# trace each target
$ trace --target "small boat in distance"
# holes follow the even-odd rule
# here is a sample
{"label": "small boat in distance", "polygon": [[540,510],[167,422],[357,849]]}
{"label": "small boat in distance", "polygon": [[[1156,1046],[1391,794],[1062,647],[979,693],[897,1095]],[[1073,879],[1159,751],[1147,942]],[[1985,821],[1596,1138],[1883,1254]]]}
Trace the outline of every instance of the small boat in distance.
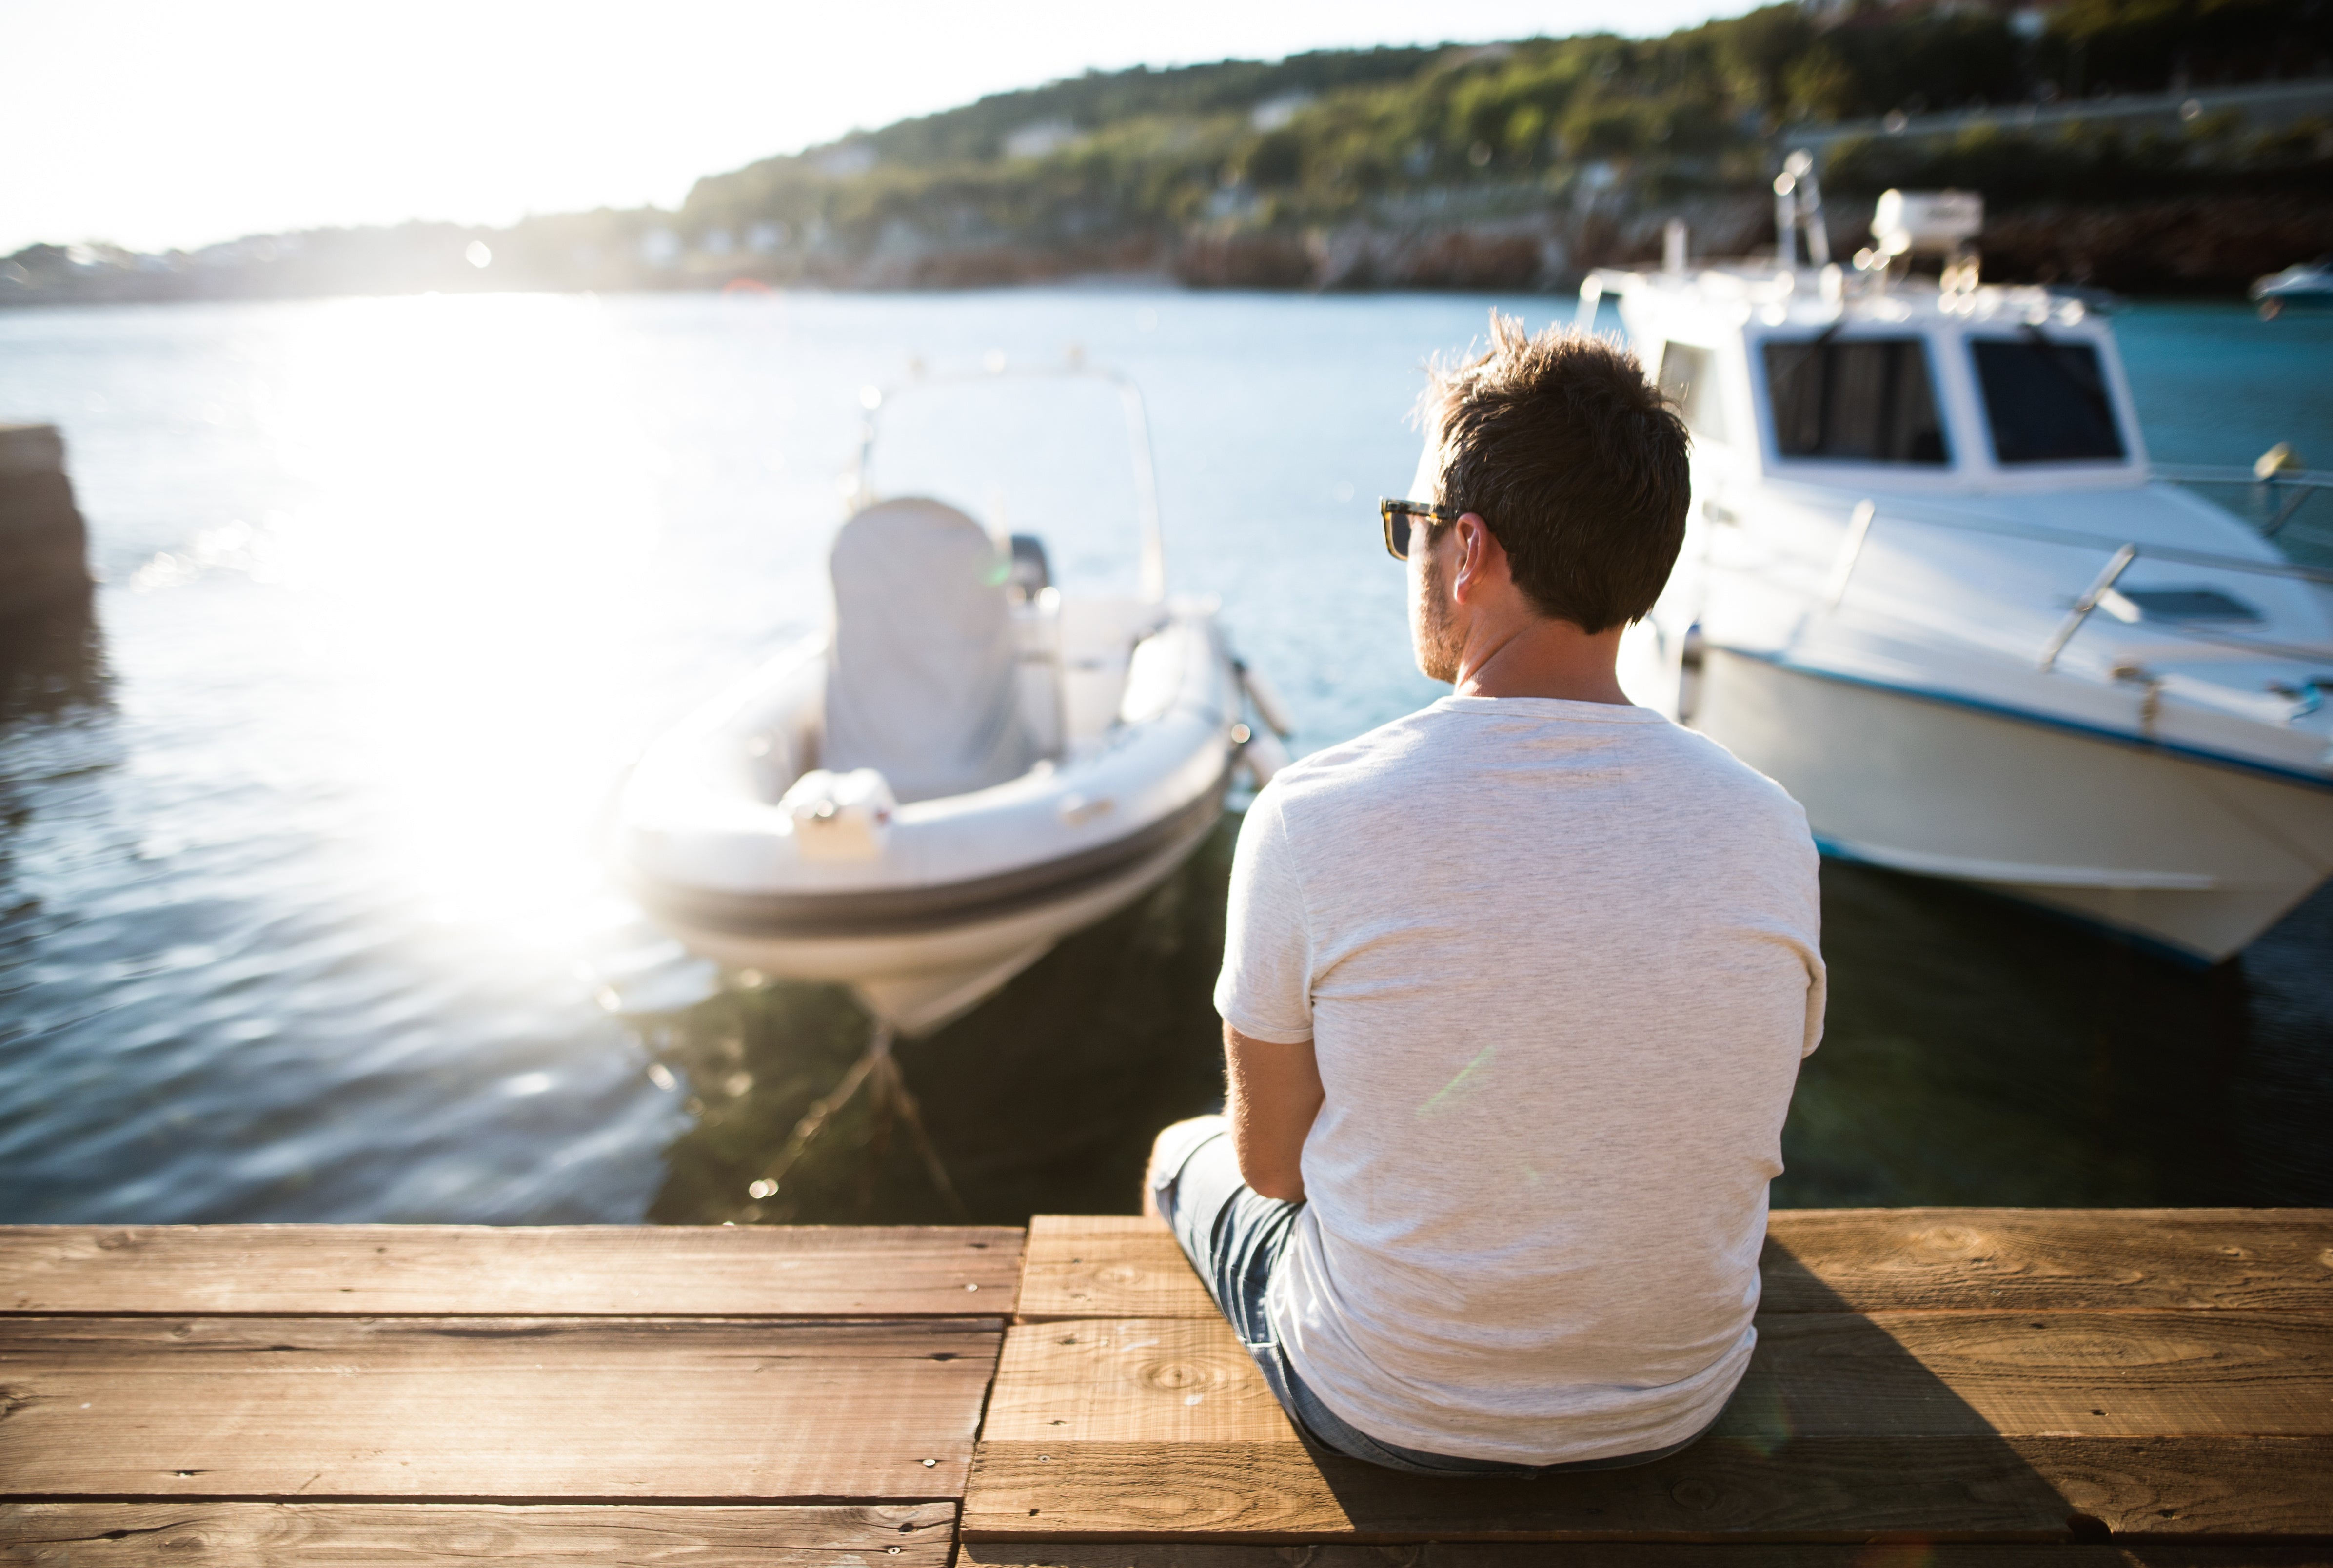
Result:
{"label": "small boat in distance", "polygon": [[2259,278],[2251,285],[2250,297],[2256,302],[2261,320],[2275,320],[2285,309],[2299,306],[2333,307],[2333,257],[2321,257],[2313,262],[2294,264],[2279,272]]}
{"label": "small boat in distance", "polygon": [[[1678,244],[1661,271],[1598,272],[1583,288],[1583,318],[1611,292],[1638,352],[1693,430],[1694,502],[1685,549],[1663,599],[1624,639],[1622,678],[1632,697],[1710,734],[1800,798],[1826,854],[2010,893],[2210,963],[2234,954],[2333,874],[2333,571],[2288,560],[2271,536],[2312,492],[2333,483],[2273,452],[2258,472],[2152,466],[2111,330],[2084,301],[2040,288],[1980,284],[1965,242],[1977,226],[1973,197],[1888,196],[1877,246],[1850,267],[1800,263],[1787,203],[1777,263],[1686,267]],[[2263,486],[2273,519],[2263,531],[2195,493],[2197,483]],[[1930,244],[1948,254],[1938,279],[1913,279],[1898,258]]]}
{"label": "small boat in distance", "polygon": [[1243,696],[1285,734],[1276,700],[1231,655],[1212,599],[1169,598],[1142,403],[1130,381],[1078,366],[1066,370],[917,379],[902,393],[1058,375],[1096,382],[1123,401],[1140,507],[1140,590],[1128,596],[1067,591],[1054,584],[1044,540],[1030,533],[999,537],[946,500],[874,494],[877,422],[895,397],[871,394],[856,509],[836,535],[830,559],[834,610],[830,631],[753,673],[651,745],[636,766],[619,800],[616,856],[622,879],[655,918],[697,952],[771,976],[848,984],[884,1027],[908,1037],[937,1028],[993,993],[1064,936],[1120,909],[1165,880],[1217,825],[1235,768],[1265,779],[1285,757],[1274,738],[1243,722]]}

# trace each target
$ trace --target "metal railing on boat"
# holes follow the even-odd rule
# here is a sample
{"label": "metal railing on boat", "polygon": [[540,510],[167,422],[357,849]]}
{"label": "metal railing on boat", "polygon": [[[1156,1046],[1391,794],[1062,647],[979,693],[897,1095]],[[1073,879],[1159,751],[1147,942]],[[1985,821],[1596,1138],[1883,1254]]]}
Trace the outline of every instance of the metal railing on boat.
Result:
{"label": "metal railing on boat", "polygon": [[2251,468],[2210,465],[2154,464],[2149,472],[2153,477],[2171,483],[2249,488],[2263,495],[2271,516],[2259,529],[2263,538],[2273,538],[2317,491],[2333,488],[2333,473],[2285,466],[2290,450],[2280,446],[2271,451]]}

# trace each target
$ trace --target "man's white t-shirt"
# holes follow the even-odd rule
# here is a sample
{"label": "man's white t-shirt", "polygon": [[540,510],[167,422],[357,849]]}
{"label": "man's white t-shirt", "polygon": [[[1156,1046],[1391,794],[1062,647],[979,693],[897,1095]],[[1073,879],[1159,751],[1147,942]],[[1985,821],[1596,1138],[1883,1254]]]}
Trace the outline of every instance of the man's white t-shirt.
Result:
{"label": "man's white t-shirt", "polygon": [[1714,742],[1643,708],[1567,701],[1452,697],[1284,770],[1250,808],[1235,854],[1218,1011],[1240,1033],[1263,1042],[1314,1042],[1326,1099],[1301,1152],[1306,1200],[1268,1298],[1272,1324],[1296,1371],[1331,1410],[1378,1440],[1442,1455],[1543,1464],[1628,1455],[1685,1440],[1717,1416],[1751,1356],[1769,1181],[1781,1171],[1779,1136],[1800,1059],[1819,1041],[1824,1002],[1816,851],[1800,805]]}

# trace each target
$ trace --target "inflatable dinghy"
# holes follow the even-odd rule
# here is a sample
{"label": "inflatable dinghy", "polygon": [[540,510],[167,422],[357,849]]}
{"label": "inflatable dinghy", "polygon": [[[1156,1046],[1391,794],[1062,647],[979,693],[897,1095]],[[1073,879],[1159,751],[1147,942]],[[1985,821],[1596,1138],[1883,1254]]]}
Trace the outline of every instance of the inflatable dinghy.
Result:
{"label": "inflatable dinghy", "polygon": [[[757,671],[655,743],[638,763],[619,799],[617,853],[622,878],[652,914],[694,949],[733,966],[799,980],[848,983],[880,1021],[905,1037],[935,1029],[992,993],[1064,936],[1122,908],[1167,877],[1215,828],[1237,767],[1263,779],[1286,754],[1241,719],[1248,678],[1227,649],[1212,602],[1166,598],[1156,536],[1147,540],[1143,592],[1122,597],[1069,595],[1053,586],[1042,541],[1025,535],[1001,541],[959,509],[933,499],[899,498],[868,503],[843,523],[830,555],[834,611],[830,633]],[[1282,726],[1268,691],[1255,699]]]}

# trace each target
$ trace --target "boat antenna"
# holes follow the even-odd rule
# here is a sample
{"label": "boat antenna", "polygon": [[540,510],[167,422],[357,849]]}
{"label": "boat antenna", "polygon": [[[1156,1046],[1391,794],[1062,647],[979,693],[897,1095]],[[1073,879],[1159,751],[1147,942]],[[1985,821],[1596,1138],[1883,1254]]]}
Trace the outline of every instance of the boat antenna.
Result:
{"label": "boat antenna", "polygon": [[1787,166],[1777,175],[1773,182],[1776,201],[1775,215],[1777,259],[1780,269],[1786,273],[1795,272],[1798,264],[1797,243],[1798,206],[1796,194],[1797,177]]}
{"label": "boat antenna", "polygon": [[1802,148],[1794,150],[1786,160],[1786,170],[1794,176],[1799,193],[1797,204],[1799,222],[1805,231],[1808,257],[1811,265],[1820,268],[1830,264],[1831,259],[1819,183],[1812,152]]}
{"label": "boat antenna", "polygon": [[884,399],[883,388],[870,384],[861,387],[859,399],[864,413],[861,428],[855,491],[849,500],[853,511],[862,509],[873,502],[873,459],[877,431],[877,416]]}
{"label": "boat antenna", "polygon": [[1114,373],[1106,373],[1118,387],[1128,430],[1142,540],[1141,576],[1143,598],[1154,601],[1165,598],[1166,586],[1163,538],[1153,453],[1143,399],[1133,381]]}
{"label": "boat antenna", "polygon": [[[1043,376],[1063,375],[1100,379],[1118,387],[1128,435],[1141,543],[1140,570],[1142,596],[1154,602],[1166,597],[1163,535],[1154,455],[1143,399],[1137,385],[1121,372],[1084,362],[1081,352],[1077,362],[1057,370],[1048,368],[1013,374]],[[865,412],[853,505],[865,506],[874,496],[873,460],[878,414],[887,397],[882,388],[872,385],[863,387],[859,397]],[[983,361],[987,377],[1001,377],[1008,372],[1002,351],[991,351]],[[955,378],[935,377],[934,383]]]}

